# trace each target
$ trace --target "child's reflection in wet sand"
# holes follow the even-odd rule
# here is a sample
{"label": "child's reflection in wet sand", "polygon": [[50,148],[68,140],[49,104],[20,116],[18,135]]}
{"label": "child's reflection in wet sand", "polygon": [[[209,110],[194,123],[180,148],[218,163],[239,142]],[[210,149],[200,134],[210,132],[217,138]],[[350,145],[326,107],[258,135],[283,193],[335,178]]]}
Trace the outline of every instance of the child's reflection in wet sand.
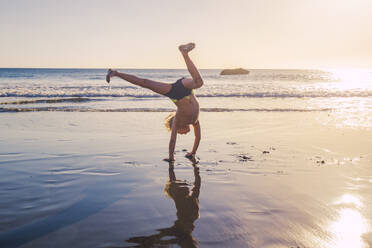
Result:
{"label": "child's reflection in wet sand", "polygon": [[199,172],[199,168],[196,166],[197,162],[194,157],[189,159],[193,162],[195,182],[190,195],[188,184],[183,181],[177,180],[175,175],[173,162],[169,163],[169,180],[166,184],[164,190],[166,196],[174,200],[177,211],[177,219],[172,226],[168,228],[158,229],[159,233],[150,236],[134,237],[127,240],[130,243],[136,243],[135,247],[150,247],[166,245],[177,244],[181,247],[198,247],[197,241],[193,238],[192,233],[194,229],[194,223],[199,217],[199,202],[198,198],[200,193],[201,179]]}

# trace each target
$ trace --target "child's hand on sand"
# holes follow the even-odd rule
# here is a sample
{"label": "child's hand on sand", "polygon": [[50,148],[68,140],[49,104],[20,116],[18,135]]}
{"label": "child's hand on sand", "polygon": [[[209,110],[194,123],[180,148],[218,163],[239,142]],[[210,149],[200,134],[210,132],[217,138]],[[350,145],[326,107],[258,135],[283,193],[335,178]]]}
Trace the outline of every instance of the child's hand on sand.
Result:
{"label": "child's hand on sand", "polygon": [[189,152],[184,156],[187,158],[191,158],[195,156],[195,154],[190,152]]}
{"label": "child's hand on sand", "polygon": [[173,158],[164,158],[163,161],[170,162],[168,163],[173,162],[176,160]]}
{"label": "child's hand on sand", "polygon": [[195,153],[190,152],[186,154],[185,157],[190,160],[193,164],[193,166],[197,165],[199,162],[195,157]]}

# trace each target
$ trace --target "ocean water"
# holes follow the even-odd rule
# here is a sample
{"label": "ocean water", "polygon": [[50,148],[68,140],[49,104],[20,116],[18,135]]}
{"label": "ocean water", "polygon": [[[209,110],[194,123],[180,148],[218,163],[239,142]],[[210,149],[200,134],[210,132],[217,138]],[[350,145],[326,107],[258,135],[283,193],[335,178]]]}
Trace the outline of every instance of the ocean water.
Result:
{"label": "ocean water", "polygon": [[[267,70],[250,70],[249,75],[223,76],[219,75],[220,70],[200,70],[205,82],[203,87],[194,91],[201,103],[201,111],[208,112],[264,111],[283,112],[300,112],[327,111],[334,114],[333,124],[353,127],[370,128],[372,124],[372,71],[364,70]],[[8,69],[2,68],[0,72],[0,112],[60,111],[73,112],[165,112],[174,111],[175,107],[167,98],[117,78],[108,85],[105,81],[106,69]],[[187,70],[171,69],[123,69],[119,71],[162,82],[171,83],[184,76],[189,76]]]}

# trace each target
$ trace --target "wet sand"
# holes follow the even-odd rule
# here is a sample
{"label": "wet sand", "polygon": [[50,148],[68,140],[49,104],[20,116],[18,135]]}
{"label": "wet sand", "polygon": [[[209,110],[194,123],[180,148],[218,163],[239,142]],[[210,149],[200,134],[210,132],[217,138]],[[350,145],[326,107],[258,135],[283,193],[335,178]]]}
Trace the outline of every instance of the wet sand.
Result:
{"label": "wet sand", "polygon": [[197,164],[185,158],[186,150],[192,147],[193,135],[179,136],[177,143],[176,163],[172,166],[162,161],[167,155],[168,135],[162,124],[166,113],[44,113],[2,114],[0,125],[2,132],[0,143],[0,247],[154,247],[158,246],[183,247],[348,247],[360,248],[372,247],[372,150],[372,132],[367,129],[340,126],[334,113],[324,112],[300,112],[296,113],[278,112],[251,112],[201,113],[202,139],[197,158]]}

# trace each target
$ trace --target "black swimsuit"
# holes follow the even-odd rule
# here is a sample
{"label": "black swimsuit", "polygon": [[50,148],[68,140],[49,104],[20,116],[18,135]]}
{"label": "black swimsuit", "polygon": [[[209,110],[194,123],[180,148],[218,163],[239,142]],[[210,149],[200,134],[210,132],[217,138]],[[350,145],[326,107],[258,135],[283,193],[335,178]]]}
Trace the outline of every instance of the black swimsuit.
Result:
{"label": "black swimsuit", "polygon": [[192,90],[189,89],[184,86],[182,82],[183,78],[182,78],[173,83],[170,91],[164,95],[170,98],[173,102],[177,102],[179,100],[192,94]]}

